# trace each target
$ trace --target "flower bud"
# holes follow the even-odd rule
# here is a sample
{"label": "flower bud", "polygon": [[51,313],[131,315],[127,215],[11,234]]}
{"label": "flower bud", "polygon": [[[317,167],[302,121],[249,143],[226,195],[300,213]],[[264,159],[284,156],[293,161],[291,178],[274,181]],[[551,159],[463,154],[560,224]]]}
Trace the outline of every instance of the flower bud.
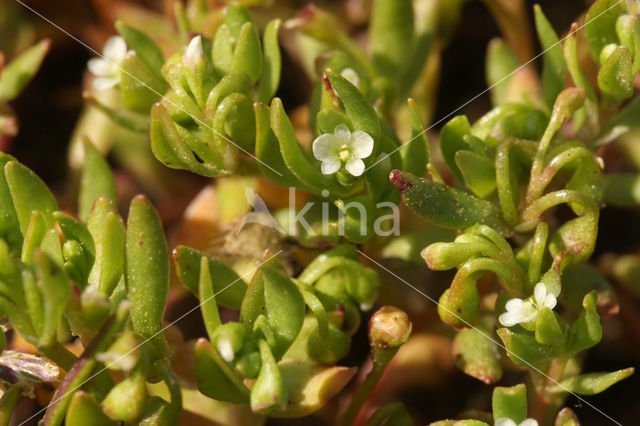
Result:
{"label": "flower bud", "polygon": [[369,324],[369,340],[372,348],[396,348],[407,342],[412,330],[412,324],[405,312],[395,307],[389,306],[384,306],[375,313],[371,318]]}
{"label": "flower bud", "polygon": [[135,333],[131,331],[124,331],[109,348],[107,351],[98,353],[96,356],[97,361],[103,362],[108,369],[129,372],[136,366],[140,357],[139,341]]}

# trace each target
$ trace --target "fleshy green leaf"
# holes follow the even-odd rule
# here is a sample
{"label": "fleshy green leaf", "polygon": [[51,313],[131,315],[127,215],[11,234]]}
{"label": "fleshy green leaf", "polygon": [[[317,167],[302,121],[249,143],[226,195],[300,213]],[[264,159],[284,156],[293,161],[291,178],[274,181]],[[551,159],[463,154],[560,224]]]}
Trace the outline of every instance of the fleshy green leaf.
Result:
{"label": "fleshy green leaf", "polygon": [[262,73],[257,91],[257,100],[263,103],[269,103],[276,92],[280,81],[281,69],[281,55],[278,43],[278,33],[281,26],[281,21],[277,19],[269,22],[264,31],[262,45],[263,43],[263,64]]}
{"label": "fleshy green leaf", "polygon": [[225,362],[220,355],[211,345],[211,343],[204,339],[199,339],[195,346],[195,352],[194,371],[198,388],[200,392],[209,397],[220,401],[224,401],[243,405],[249,402],[250,395],[249,391],[236,374]]}
{"label": "fleshy green leaf", "polygon": [[392,75],[406,60],[406,50],[412,45],[414,34],[414,25],[413,2],[409,0],[375,0],[372,5],[371,20],[369,30],[369,43],[374,62],[378,69],[385,75]]}
{"label": "fleshy green leaf", "polygon": [[134,422],[140,418],[144,412],[145,402],[147,397],[145,379],[141,371],[138,370],[112,388],[101,404],[103,411],[112,419],[129,423]]}
{"label": "fleshy green leaf", "polygon": [[305,312],[305,306],[302,296],[294,283],[282,273],[269,266],[263,266],[255,276],[249,287],[242,303],[240,314],[240,319],[248,328],[253,329],[255,322],[261,314],[266,316],[267,322],[274,335],[275,343],[273,354],[279,359],[286,351],[298,334],[302,326]]}
{"label": "fleshy green leaf", "polygon": [[2,68],[0,79],[0,100],[5,101],[9,101],[15,98],[31,80],[39,69],[41,64],[51,45],[51,40],[47,39],[41,41],[21,54],[8,65]]}
{"label": "fleshy green leaf", "polygon": [[40,210],[48,219],[52,212],[58,210],[58,205],[53,195],[43,181],[33,172],[25,166],[15,161],[9,161],[4,167],[4,173],[11,195],[22,233],[25,234],[31,218],[31,212],[34,210]]}
{"label": "fleshy green leaf", "polygon": [[212,279],[209,267],[209,262],[207,257],[202,256],[200,264],[199,291],[200,307],[207,332],[210,337],[213,336],[214,332],[221,324],[220,316],[216,301],[212,283]]}
{"label": "fleshy green leaf", "polygon": [[402,195],[402,199],[411,210],[425,219],[439,226],[454,229],[463,229],[478,224],[484,224],[502,232],[508,232],[502,220],[500,213],[494,204],[453,188],[423,179],[402,171],[393,170],[390,179]]}
{"label": "fleshy green leaf", "polygon": [[119,424],[106,416],[99,405],[91,394],[83,391],[78,391],[72,396],[67,413],[65,421],[68,426],[116,426]]}
{"label": "fleshy green leaf", "polygon": [[617,0],[597,0],[589,9],[584,19],[585,24],[583,30],[586,41],[593,59],[598,63],[601,50],[607,45],[613,43],[618,43],[618,38],[616,32],[616,22],[619,16],[625,13],[625,3]]}
{"label": "fleshy green leaf", "polygon": [[569,329],[569,333],[568,350],[570,354],[574,354],[591,347],[598,343],[602,337],[602,330],[596,304],[596,292],[592,291],[583,298],[583,309],[578,318]]}
{"label": "fleshy green leaf", "polygon": [[199,298],[199,282],[201,274],[200,266],[202,257],[206,257],[209,263],[208,265],[211,275],[211,279],[214,293],[218,293],[216,296],[216,303],[222,306],[238,309],[241,305],[247,286],[244,280],[232,269],[220,261],[206,254],[184,246],[178,246],[173,252],[173,256],[178,276],[185,286]]}
{"label": "fleshy green leaf", "polygon": [[495,168],[491,161],[485,157],[470,151],[462,150],[455,153],[455,162],[463,177],[466,186],[476,195],[481,198],[485,198],[492,194],[496,188],[496,176]]}
{"label": "fleshy green leaf", "polygon": [[269,346],[263,339],[259,341],[260,354],[262,361],[262,366],[258,377],[251,391],[251,409],[255,412],[267,412],[273,408],[279,408],[283,410],[287,406],[288,400],[288,392],[279,369]]}
{"label": "fleshy green leaf", "polygon": [[464,136],[469,134],[471,130],[469,122],[466,116],[457,116],[450,120],[443,128],[440,134],[440,148],[446,164],[459,181],[463,181],[463,176],[455,161],[455,156],[458,151],[467,150],[471,147],[464,141]]}
{"label": "fleshy green leaf", "polygon": [[104,198],[98,198],[95,203],[89,215],[87,227],[95,243],[96,259],[88,279],[89,284],[98,289],[105,295],[110,295],[113,291],[123,273],[124,263],[125,242],[126,236],[124,224],[111,200]]}
{"label": "fleshy green leaf", "polygon": [[122,21],[115,22],[115,28],[125,40],[129,48],[133,49],[139,58],[158,79],[162,79],[161,69],[165,62],[163,54],[157,44],[148,36],[144,33],[128,25]]}
{"label": "fleshy green leaf", "polygon": [[43,325],[43,329],[38,344],[44,347],[52,346],[56,341],[58,324],[62,319],[67,307],[67,304],[71,296],[71,286],[66,277],[63,271],[45,252],[37,250],[34,254],[34,264],[38,281],[37,283],[42,294],[43,308],[43,316],[46,320]]}
{"label": "fleshy green leaf", "polygon": [[483,329],[483,333],[475,329],[463,329],[456,334],[453,345],[453,353],[458,367],[467,374],[478,379],[486,384],[491,384],[497,382],[502,376],[502,369],[500,361],[500,356],[496,345],[486,337],[487,332]]}
{"label": "fleshy green leaf", "polygon": [[558,42],[558,37],[552,26],[543,13],[539,5],[534,5],[534,10],[535,24],[539,40],[544,53],[543,57],[542,84],[543,94],[546,105],[550,109],[553,107],[556,97],[564,87],[566,76],[566,67],[562,47]]}
{"label": "fleshy green leaf", "polygon": [[125,263],[125,280],[128,298],[131,303],[131,310],[130,315],[135,330],[144,340],[155,336],[156,347],[160,350],[164,349],[159,347],[164,341],[164,335],[156,335],[160,332],[169,288],[169,255],[167,245],[159,215],[146,197],[139,195],[132,200],[127,221]]}
{"label": "fleshy green leaf", "polygon": [[539,362],[548,359],[551,354],[551,348],[547,346],[539,344],[532,335],[519,332],[514,332],[506,328],[497,329],[497,333],[502,340],[507,350],[507,354],[514,363],[521,366],[530,365],[535,365]]}
{"label": "fleshy green leaf", "polygon": [[492,397],[492,403],[493,415],[495,419],[504,418],[509,418],[518,424],[527,418],[527,402],[526,387],[523,383],[512,387],[495,387]]}
{"label": "fleshy green leaf", "polygon": [[0,238],[4,239],[12,248],[19,249],[20,245],[22,241],[22,237],[20,225],[16,211],[14,207],[9,187],[4,172],[4,166],[11,161],[16,161],[13,157],[0,151],[0,170],[3,170],[0,174]]}
{"label": "fleshy green leaf", "polygon": [[567,340],[567,330],[565,324],[559,316],[549,308],[543,308],[538,313],[536,321],[535,337],[538,342],[544,345],[551,346],[553,349],[554,353],[561,353],[565,348]]}
{"label": "fleshy green leaf", "polygon": [[598,85],[604,94],[619,102],[623,101],[633,95],[633,87],[632,58],[629,49],[622,45],[614,50],[601,67],[598,73]]}
{"label": "fleshy green leaf", "polygon": [[500,106],[506,102],[510,82],[513,77],[513,72],[520,66],[520,62],[518,58],[515,54],[503,40],[496,38],[491,41],[488,47],[486,68],[487,82],[488,86],[491,87],[491,97],[493,106]]}
{"label": "fleshy green leaf", "polygon": [[614,384],[622,380],[627,378],[633,374],[635,369],[632,367],[608,373],[601,372],[595,373],[591,373],[567,378],[561,381],[561,386],[557,387],[557,391],[562,392],[568,391],[582,395],[594,395],[602,392]]}
{"label": "fleshy green leaf", "polygon": [[121,64],[121,75],[120,90],[123,102],[126,108],[137,112],[148,113],[154,103],[160,100],[162,95],[166,89],[166,83],[154,74],[142,61],[136,54],[128,54]]}
{"label": "fleshy green leaf", "polygon": [[257,31],[253,23],[245,23],[241,28],[236,44],[233,58],[231,66],[231,70],[235,72],[244,73],[248,75],[254,84],[260,78],[262,71],[262,53],[259,39]]}
{"label": "fleshy green leaf", "polygon": [[84,151],[85,155],[80,184],[78,199],[78,217],[83,221],[87,222],[91,210],[95,201],[99,198],[104,197],[112,201],[117,207],[118,199],[118,195],[115,181],[109,165],[99,152],[89,140],[84,140]]}

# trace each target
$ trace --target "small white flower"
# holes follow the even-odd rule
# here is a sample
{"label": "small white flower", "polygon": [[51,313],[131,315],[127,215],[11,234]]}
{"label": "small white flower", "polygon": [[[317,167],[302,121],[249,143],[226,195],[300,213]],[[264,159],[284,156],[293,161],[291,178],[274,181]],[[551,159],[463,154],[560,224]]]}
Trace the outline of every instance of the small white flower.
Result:
{"label": "small white flower", "polygon": [[93,58],[89,60],[87,65],[90,72],[96,76],[93,81],[93,87],[100,91],[110,89],[116,86],[121,81],[121,74],[120,65],[127,55],[127,46],[125,40],[119,36],[113,36],[107,40],[103,49],[102,58]]}
{"label": "small white flower", "polygon": [[345,124],[340,124],[335,127],[333,134],[322,134],[313,141],[312,148],[315,158],[322,162],[321,168],[322,174],[332,174],[337,172],[343,163],[346,170],[353,176],[360,176],[364,172],[365,166],[362,160],[372,154],[374,142],[372,137],[365,132],[359,131],[351,132]]}
{"label": "small white flower", "polygon": [[538,426],[538,422],[534,419],[528,418],[518,424],[513,420],[509,418],[500,418],[495,420],[495,426]]}
{"label": "small white flower", "polygon": [[201,36],[199,35],[193,38],[192,38],[187,47],[185,51],[184,57],[186,61],[192,65],[195,65],[195,62],[202,58],[204,55],[202,45]]}
{"label": "small white flower", "polygon": [[346,68],[341,71],[340,75],[353,84],[353,85],[358,86],[360,82],[360,78],[358,74],[354,69],[349,67],[350,68]]}
{"label": "small white flower", "polygon": [[537,315],[540,310],[545,307],[552,309],[556,306],[557,300],[553,294],[548,292],[545,284],[539,281],[534,288],[534,295],[530,298],[526,300],[515,298],[508,301],[505,306],[507,311],[499,316],[499,322],[504,326],[509,327],[521,323],[526,323],[532,321]]}

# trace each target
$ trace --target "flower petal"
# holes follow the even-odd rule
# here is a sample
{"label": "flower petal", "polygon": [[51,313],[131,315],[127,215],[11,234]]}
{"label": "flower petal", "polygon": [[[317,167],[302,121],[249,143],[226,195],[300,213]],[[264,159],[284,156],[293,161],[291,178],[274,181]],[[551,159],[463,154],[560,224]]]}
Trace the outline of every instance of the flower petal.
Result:
{"label": "flower petal", "polygon": [[321,166],[321,170],[323,174],[327,175],[335,173],[340,169],[341,163],[339,159],[337,158],[331,157],[324,160],[323,159]]}
{"label": "flower petal", "polygon": [[103,49],[103,56],[107,59],[117,64],[123,61],[127,53],[127,46],[125,40],[120,36],[111,36],[107,41]]}
{"label": "flower petal", "polygon": [[88,61],[87,66],[88,70],[95,76],[111,76],[113,73],[113,69],[112,65],[108,62],[100,58],[93,58]]}
{"label": "flower petal", "polygon": [[333,158],[337,159],[337,147],[335,142],[335,138],[333,134],[322,134],[315,139],[312,144],[312,150],[314,155],[317,160],[323,161],[329,158]]}
{"label": "flower petal", "polygon": [[494,425],[497,426],[518,426],[512,419],[506,418],[498,418],[497,420],[496,418]]}
{"label": "flower petal", "polygon": [[195,63],[196,61],[204,56],[201,39],[200,35],[192,38],[187,47],[184,56],[190,61]]}
{"label": "flower petal", "polygon": [[518,312],[505,312],[499,316],[499,321],[503,326],[508,327],[514,326],[520,322],[520,316]]}
{"label": "flower petal", "polygon": [[538,424],[537,420],[531,418],[527,418],[518,425],[521,426],[538,426]]}
{"label": "flower petal", "polygon": [[364,163],[361,159],[357,158],[350,158],[347,162],[345,166],[345,169],[351,174],[356,177],[361,175],[364,171],[365,167]]}
{"label": "flower petal", "polygon": [[522,307],[524,303],[525,302],[521,299],[517,298],[513,298],[507,302],[505,306],[506,310],[510,312],[513,311],[518,311],[523,308]]}
{"label": "flower petal", "polygon": [[371,155],[374,145],[374,140],[370,135],[365,132],[361,131],[357,131],[351,134],[352,142],[352,156],[359,158],[366,158]]}
{"label": "flower petal", "polygon": [[557,302],[557,300],[555,296],[551,293],[550,293],[546,295],[543,306],[548,307],[546,308],[552,309],[556,306]]}
{"label": "flower petal", "polygon": [[335,138],[337,147],[345,144],[350,144],[351,140],[351,133],[348,127],[344,124],[339,124],[334,128],[334,132],[333,134]]}
{"label": "flower petal", "polygon": [[541,282],[537,283],[534,289],[534,299],[535,303],[539,306],[543,306],[544,304],[547,293],[547,289],[545,284]]}
{"label": "flower petal", "polygon": [[119,78],[107,77],[97,77],[93,80],[92,84],[95,90],[102,91],[110,89],[116,86],[119,82]]}

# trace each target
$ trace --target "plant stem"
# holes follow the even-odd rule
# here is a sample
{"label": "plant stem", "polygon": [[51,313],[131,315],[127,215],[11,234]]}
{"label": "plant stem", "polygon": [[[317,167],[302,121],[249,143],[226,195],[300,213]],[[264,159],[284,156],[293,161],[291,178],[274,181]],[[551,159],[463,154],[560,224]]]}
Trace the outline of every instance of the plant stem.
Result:
{"label": "plant stem", "polygon": [[558,394],[549,391],[554,387],[562,380],[567,362],[567,358],[555,358],[551,363],[548,372],[541,385],[536,386],[536,395],[531,408],[531,417],[542,421],[546,425],[550,406],[554,404],[554,398],[556,398]]}

